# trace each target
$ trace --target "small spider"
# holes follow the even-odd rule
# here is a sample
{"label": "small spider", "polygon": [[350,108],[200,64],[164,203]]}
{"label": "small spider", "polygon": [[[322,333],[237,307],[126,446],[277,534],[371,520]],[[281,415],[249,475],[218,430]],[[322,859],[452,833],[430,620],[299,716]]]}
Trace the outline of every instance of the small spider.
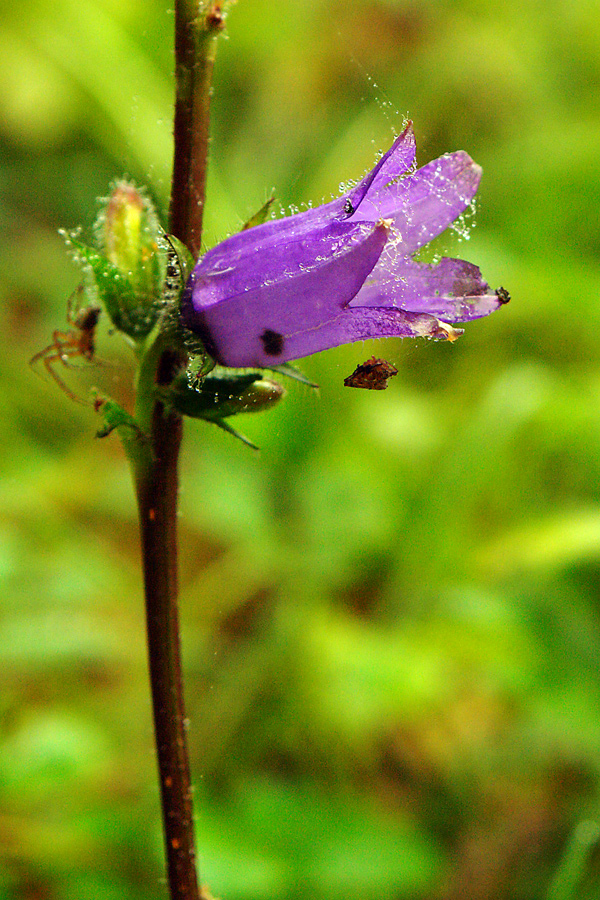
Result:
{"label": "small spider", "polygon": [[81,307],[80,303],[84,290],[81,284],[73,293],[69,299],[67,309],[67,320],[72,329],[65,331],[54,330],[52,343],[34,355],[30,361],[32,367],[42,360],[47,372],[67,395],[74,401],[87,405],[87,401],[82,400],[70,389],[57,372],[55,368],[56,363],[61,362],[65,367],[69,366],[71,360],[80,357],[90,362],[94,357],[95,349],[95,332],[100,314],[100,308],[93,306]]}

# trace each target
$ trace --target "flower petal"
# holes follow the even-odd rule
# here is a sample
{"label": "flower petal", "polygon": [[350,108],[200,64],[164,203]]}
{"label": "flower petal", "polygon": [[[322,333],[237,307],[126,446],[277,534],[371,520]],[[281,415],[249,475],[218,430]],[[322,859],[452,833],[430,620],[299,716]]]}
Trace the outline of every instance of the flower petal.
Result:
{"label": "flower petal", "polygon": [[498,296],[483,279],[478,267],[461,259],[443,258],[438,264],[429,265],[401,257],[386,246],[376,266],[350,305],[354,307],[391,307],[413,312],[425,312],[450,322],[462,322],[485,316],[497,309],[502,303]]}
{"label": "flower petal", "polygon": [[282,219],[273,220],[233,235],[206,253],[201,262],[202,266],[214,263],[215,267],[226,265],[239,253],[250,254],[252,250],[265,252],[274,244],[283,243],[286,238],[294,239],[310,231],[330,226],[333,220],[345,221],[352,217],[376,223],[380,217],[371,205],[366,216],[356,214],[365,197],[373,191],[377,192],[390,182],[407,172],[414,163],[415,153],[415,141],[411,122],[409,122],[403,132],[397,137],[389,151],[382,156],[374,168],[350,191],[332,201]]}
{"label": "flower petal", "polygon": [[401,134],[397,137],[389,151],[383,156],[374,170],[375,176],[369,188],[370,193],[377,192],[396,179],[408,172],[415,163],[416,151],[413,124],[409,121]]}
{"label": "flower petal", "polygon": [[306,355],[313,350],[303,350],[301,335],[306,332],[318,330],[323,324],[339,314],[357,292],[375,265],[388,237],[388,223],[348,223],[335,223],[336,245],[331,247],[332,229],[302,236],[302,241],[271,247],[272,258],[261,254],[246,259],[241,255],[225,270],[206,270],[203,264],[208,255],[198,264],[182,300],[182,315],[186,326],[200,334],[210,354],[221,364],[232,367],[271,366]]}
{"label": "flower petal", "polygon": [[421,337],[445,340],[455,340],[462,332],[428,314],[406,312],[395,309],[361,308],[349,307],[336,317],[322,323],[318,328],[300,331],[290,335],[286,340],[286,351],[289,359],[295,359],[341,345],[371,338],[398,337]]}
{"label": "flower petal", "polygon": [[[389,184],[403,175],[413,166],[415,159],[415,142],[412,122],[408,122],[402,133],[397,137],[389,151],[384,154],[373,169],[350,191],[337,200],[326,206],[330,207],[341,200],[344,209],[348,211],[348,202],[352,210],[349,214],[354,215],[359,212],[358,219],[363,217],[364,211],[361,207],[362,202],[366,196],[374,196]],[[370,211],[370,216],[375,220],[380,217],[374,214],[372,205]]]}
{"label": "flower petal", "polygon": [[376,226],[372,222],[334,221],[323,228],[305,227],[298,230],[284,229],[279,233],[273,233],[268,241],[255,246],[253,242],[235,242],[232,237],[206,253],[195,268],[194,306],[204,308],[249,292],[300,277],[312,269],[317,269],[337,257],[342,258],[350,248],[367,240]]}
{"label": "flower petal", "polygon": [[438,158],[402,180],[391,184],[367,198],[360,208],[362,217],[370,208],[372,216],[392,218],[402,244],[403,256],[409,256],[442,232],[470,205],[476,193],[481,175],[481,169],[463,150]]}
{"label": "flower petal", "polygon": [[432,266],[412,259],[413,253],[447,228],[472,203],[482,171],[462,150],[440,158],[413,172],[415,148],[410,122],[378,164],[348,193],[317,208],[240,232],[206,253],[198,263],[182,299],[182,315],[187,327],[199,333],[209,352],[219,363],[231,367],[271,367],[341,344],[369,338],[417,336],[454,340],[461,332],[448,324],[485,316],[509,299],[506,291],[492,292],[476,266],[462,260],[446,258]]}

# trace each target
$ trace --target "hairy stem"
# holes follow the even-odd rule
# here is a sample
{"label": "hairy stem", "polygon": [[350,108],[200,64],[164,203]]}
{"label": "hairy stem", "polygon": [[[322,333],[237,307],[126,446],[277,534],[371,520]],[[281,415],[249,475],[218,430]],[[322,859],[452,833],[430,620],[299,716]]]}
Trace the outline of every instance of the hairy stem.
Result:
{"label": "hairy stem", "polygon": [[177,597],[178,593],[177,564],[177,500],[178,484],[177,463],[182,434],[182,422],[178,415],[167,415],[160,404],[156,404],[152,429],[152,447],[154,458],[150,466],[138,475],[136,484],[139,510],[146,604],[148,651],[167,863],[171,899],[199,900],[195,859],[191,786],[181,672]]}
{"label": "hairy stem", "polygon": [[209,110],[213,68],[216,51],[216,40],[224,25],[222,3],[205,0],[175,0],[176,95],[174,125],[175,145],[170,214],[170,231],[187,245],[196,260],[199,256],[201,245],[202,221],[204,209],[209,137]]}
{"label": "hairy stem", "polygon": [[[156,399],[155,385],[168,385],[185,361],[158,337],[142,354],[137,380],[136,421],[150,442],[138,452],[130,453],[138,499],[146,605],[148,650],[169,886],[171,900],[200,900],[195,858],[192,796],[183,693],[178,615],[177,540],[178,461],[182,435],[182,419]],[[187,245],[196,259],[200,250],[207,166],[210,91],[217,36],[223,25],[220,3],[188,0],[175,0],[175,59],[176,93],[174,129],[174,158],[169,231]]]}

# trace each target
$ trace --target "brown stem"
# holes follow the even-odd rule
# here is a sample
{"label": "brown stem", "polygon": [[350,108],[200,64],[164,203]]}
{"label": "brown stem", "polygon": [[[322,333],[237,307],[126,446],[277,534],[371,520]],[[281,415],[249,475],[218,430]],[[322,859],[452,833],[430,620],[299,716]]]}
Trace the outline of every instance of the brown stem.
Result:
{"label": "brown stem", "polygon": [[196,260],[200,253],[209,142],[209,109],[213,68],[216,51],[216,40],[224,24],[221,2],[210,2],[204,0],[175,0],[176,99],[175,104],[174,131],[175,144],[170,215],[170,231],[187,245]]}
{"label": "brown stem", "polygon": [[182,421],[178,415],[165,415],[162,405],[156,403],[152,431],[153,462],[145,472],[140,473],[137,484],[146,602],[148,651],[167,859],[168,880],[172,899],[199,900],[196,870],[190,773],[186,739],[186,728],[181,671],[177,598],[177,498],[178,486],[177,463],[182,434]]}
{"label": "brown stem", "polygon": [[[186,360],[156,342],[154,352],[147,353],[139,369],[135,416],[143,432],[150,435],[149,445],[131,454],[138,500],[146,602],[148,650],[169,886],[171,900],[200,900],[195,859],[192,795],[183,694],[178,616],[177,539],[178,461],[182,435],[182,419],[177,413],[167,411],[154,395],[155,384],[168,385]],[[199,255],[207,168],[210,91],[217,36],[222,27],[221,4],[204,0],[175,0],[176,97],[174,131],[175,146],[169,230],[189,247],[195,258]]]}

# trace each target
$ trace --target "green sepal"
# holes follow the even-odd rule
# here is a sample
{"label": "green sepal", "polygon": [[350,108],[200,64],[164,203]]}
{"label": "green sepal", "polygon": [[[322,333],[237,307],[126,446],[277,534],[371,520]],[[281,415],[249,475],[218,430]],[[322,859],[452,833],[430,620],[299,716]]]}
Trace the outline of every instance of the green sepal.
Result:
{"label": "green sepal", "polygon": [[[195,378],[193,374],[182,371],[167,388],[158,388],[157,392],[167,407],[174,409],[181,415],[196,419],[204,419],[231,435],[253,450],[259,449],[251,440],[230,425],[226,418],[242,412],[252,412],[260,408],[256,402],[256,396],[252,396],[252,388],[263,383],[262,376],[256,372],[243,375],[206,375],[203,380],[190,383],[190,377]],[[267,383],[273,392],[273,382]],[[277,384],[280,392],[276,399],[284,392]],[[275,401],[271,400],[266,402],[270,405]]]}
{"label": "green sepal", "polygon": [[259,451],[261,449],[240,432],[235,429],[225,420],[214,419],[213,423],[217,426],[231,435],[253,450]]}
{"label": "green sepal", "polygon": [[238,400],[240,394],[252,384],[261,379],[261,375],[257,373],[225,377],[208,375],[201,381],[196,382],[197,387],[191,384],[187,373],[183,372],[175,378],[171,385],[166,389],[167,393],[164,399],[175,409],[183,415],[193,418],[200,418],[213,421],[232,415],[239,411],[231,405]]}
{"label": "green sepal", "polygon": [[162,230],[157,238],[157,244],[166,261],[166,269],[162,293],[163,301],[167,304],[175,304],[178,300],[194,267],[194,260],[188,248],[173,235],[168,234]]}
{"label": "green sepal", "polygon": [[188,382],[190,386],[196,389],[200,386],[205,379],[207,375],[217,367],[216,361],[205,352],[199,354],[195,354],[188,361],[186,372]]}
{"label": "green sepal", "polygon": [[162,303],[156,298],[150,303],[141,303],[129,279],[112,263],[97,250],[84,244],[73,235],[64,235],[75,260],[82,267],[87,278],[86,290],[103,304],[116,329],[128,335],[137,341],[145,337],[152,329],[158,317]]}
{"label": "green sepal", "polygon": [[319,385],[309,379],[298,369],[288,363],[281,363],[283,364],[269,367],[269,370],[288,377],[314,389],[318,389]]}
{"label": "green sepal", "polygon": [[275,198],[273,194],[255,214],[246,221],[241,230],[246,230],[256,226],[262,224],[267,220],[270,210]]}
{"label": "green sepal", "polygon": [[165,237],[177,255],[184,286],[195,267],[195,262],[193,257],[186,245],[181,242],[178,238],[170,234],[165,234]]}

